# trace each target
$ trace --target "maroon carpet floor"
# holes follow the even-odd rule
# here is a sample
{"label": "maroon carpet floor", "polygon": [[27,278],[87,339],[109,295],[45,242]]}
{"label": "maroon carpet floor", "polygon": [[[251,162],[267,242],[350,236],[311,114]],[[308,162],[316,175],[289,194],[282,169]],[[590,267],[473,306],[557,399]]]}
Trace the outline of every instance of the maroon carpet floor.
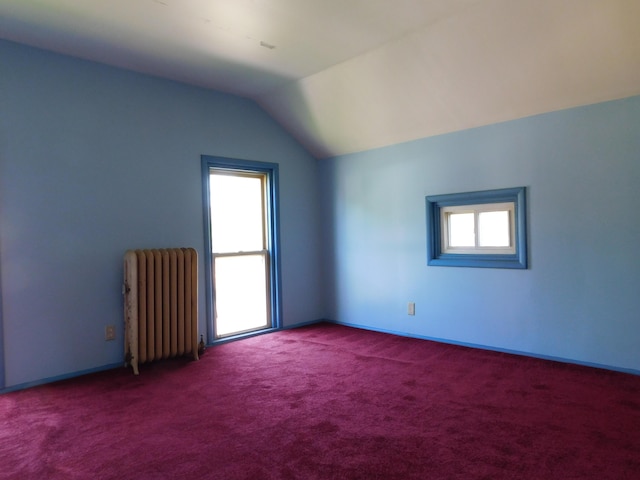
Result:
{"label": "maroon carpet floor", "polygon": [[200,361],[173,360],[142,366],[140,377],[121,368],[0,396],[0,478],[21,479],[519,479],[640,479],[640,380],[638,376],[388,335],[326,324],[254,337],[208,349]]}

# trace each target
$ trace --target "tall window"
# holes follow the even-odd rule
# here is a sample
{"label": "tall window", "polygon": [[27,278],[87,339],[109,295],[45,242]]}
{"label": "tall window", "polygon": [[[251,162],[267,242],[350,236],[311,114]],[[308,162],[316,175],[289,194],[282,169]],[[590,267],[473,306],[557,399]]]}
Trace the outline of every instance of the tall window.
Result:
{"label": "tall window", "polygon": [[277,220],[276,200],[277,196],[277,165],[263,163],[203,156],[203,171],[205,199],[205,217],[207,249],[207,292],[210,332],[209,339],[213,341],[279,327]]}

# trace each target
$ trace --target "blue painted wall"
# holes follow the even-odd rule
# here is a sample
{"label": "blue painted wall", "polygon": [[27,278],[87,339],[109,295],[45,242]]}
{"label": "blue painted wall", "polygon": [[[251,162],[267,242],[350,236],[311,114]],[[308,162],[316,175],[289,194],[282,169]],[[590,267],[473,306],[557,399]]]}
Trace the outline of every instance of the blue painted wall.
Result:
{"label": "blue painted wall", "polygon": [[[0,41],[0,295],[5,385],[9,387],[117,364],[122,358],[121,258],[127,248],[192,245],[202,252],[204,242],[200,161],[202,154],[280,163],[280,193],[283,313],[285,327],[324,317],[354,325],[640,371],[640,256],[637,249],[640,244],[640,97],[568,110],[316,162],[252,101]],[[426,267],[425,195],[520,186],[528,186],[530,269],[520,270]],[[118,324],[118,341],[104,342],[104,325]],[[204,295],[200,292],[200,330],[205,330]],[[405,314],[408,301],[416,302],[416,317]]]}
{"label": "blue painted wall", "polygon": [[[6,387],[111,365],[122,361],[122,256],[126,249],[193,245],[200,253],[200,277],[203,281],[203,248],[204,244],[200,155],[204,154],[280,163],[280,194],[283,321],[285,326],[317,320],[323,316],[317,186],[317,162],[252,101],[0,41],[0,277]],[[117,324],[118,341],[104,342],[104,326]],[[200,305],[200,331],[205,329],[203,284],[201,280]]]}
{"label": "blue painted wall", "polygon": [[[339,322],[427,337],[640,371],[640,120],[640,97],[562,111],[330,159],[320,163],[324,230],[327,249],[328,317]],[[425,195],[528,186],[529,270],[508,270],[426,266]],[[415,318],[406,314],[409,301],[417,302]]]}

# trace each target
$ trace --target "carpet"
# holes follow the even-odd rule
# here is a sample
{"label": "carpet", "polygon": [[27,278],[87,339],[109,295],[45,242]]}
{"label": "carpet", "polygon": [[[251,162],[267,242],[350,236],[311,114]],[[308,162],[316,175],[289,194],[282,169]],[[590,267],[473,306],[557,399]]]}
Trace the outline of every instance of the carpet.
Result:
{"label": "carpet", "polygon": [[253,337],[209,348],[200,361],[173,360],[143,365],[139,377],[124,368],[93,374],[0,396],[0,479],[519,479],[638,479],[640,470],[640,376],[414,339],[329,324],[320,324]]}

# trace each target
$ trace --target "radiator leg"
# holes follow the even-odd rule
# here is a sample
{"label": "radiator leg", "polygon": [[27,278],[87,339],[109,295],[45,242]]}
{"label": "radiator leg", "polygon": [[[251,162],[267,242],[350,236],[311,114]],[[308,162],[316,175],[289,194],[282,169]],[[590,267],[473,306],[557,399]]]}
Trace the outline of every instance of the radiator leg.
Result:
{"label": "radiator leg", "polygon": [[129,366],[131,366],[135,375],[138,375],[139,373],[138,367],[138,363],[132,355],[131,352],[128,351],[125,356],[125,362],[124,364],[125,368]]}
{"label": "radiator leg", "polygon": [[132,365],[134,375],[139,375],[139,372],[137,359],[132,359],[131,363],[131,367]]}
{"label": "radiator leg", "polygon": [[125,335],[124,334],[125,365],[130,364],[133,368],[134,374],[138,375],[138,360],[139,356],[138,339],[138,296],[136,293],[138,289],[137,258],[137,253],[131,250],[126,252],[124,260],[124,289],[123,287],[124,299]]}

